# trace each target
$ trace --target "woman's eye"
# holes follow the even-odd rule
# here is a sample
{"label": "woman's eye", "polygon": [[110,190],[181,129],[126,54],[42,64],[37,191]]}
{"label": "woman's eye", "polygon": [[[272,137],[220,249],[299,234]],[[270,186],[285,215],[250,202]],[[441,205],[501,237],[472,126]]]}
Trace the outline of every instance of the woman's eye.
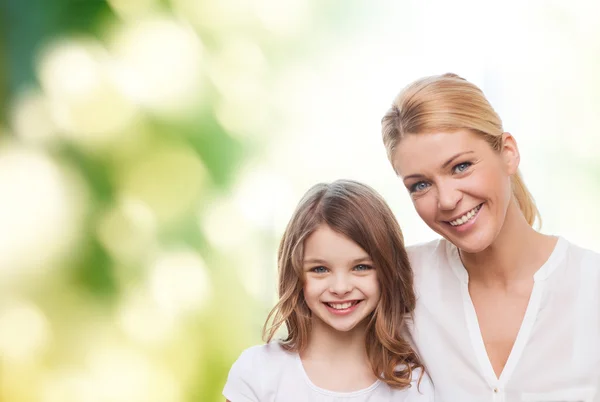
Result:
{"label": "woman's eye", "polygon": [[409,191],[412,193],[423,191],[428,188],[429,184],[425,182],[421,181],[416,183],[411,186],[410,187]]}
{"label": "woman's eye", "polygon": [[364,271],[372,269],[372,266],[365,264],[360,264],[353,268],[356,270],[359,271]]}
{"label": "woman's eye", "polygon": [[310,271],[316,273],[326,273],[328,269],[322,266],[318,266],[311,269]]}
{"label": "woman's eye", "polygon": [[455,173],[462,173],[466,171],[472,164],[471,162],[464,162],[454,166],[453,170],[454,172]]}

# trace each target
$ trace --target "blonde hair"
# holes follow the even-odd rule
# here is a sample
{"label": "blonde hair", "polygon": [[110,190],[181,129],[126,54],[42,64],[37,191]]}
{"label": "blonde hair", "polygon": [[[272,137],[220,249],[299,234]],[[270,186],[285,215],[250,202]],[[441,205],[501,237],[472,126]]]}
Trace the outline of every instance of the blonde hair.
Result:
{"label": "blonde hair", "polygon": [[[449,73],[442,75],[424,77],[405,87],[396,97],[392,106],[382,119],[382,136],[389,160],[393,162],[393,154],[398,143],[405,135],[444,131],[455,131],[461,129],[468,129],[482,136],[494,150],[500,152],[503,146],[502,139],[504,133],[501,120],[481,90],[475,85],[455,74]],[[527,188],[519,171],[511,177],[513,196],[528,223],[533,227],[536,217],[541,224],[541,217],[531,194]]]}
{"label": "blonde hair", "polygon": [[318,184],[309,189],[298,205],[284,233],[278,252],[278,285],[279,301],[269,314],[263,330],[264,340],[269,343],[283,324],[287,329],[287,337],[279,342],[288,351],[301,352],[307,345],[311,329],[311,312],[303,297],[304,275],[303,269],[304,241],[323,223],[353,241],[369,254],[377,274],[381,295],[378,305],[368,318],[365,347],[374,375],[392,387],[403,388],[410,384],[413,369],[424,367],[407,341],[401,335],[405,329],[405,320],[411,318],[416,302],[413,286],[413,276],[403,241],[402,232],[390,208],[379,194],[368,186],[351,180],[339,180],[329,184]]}

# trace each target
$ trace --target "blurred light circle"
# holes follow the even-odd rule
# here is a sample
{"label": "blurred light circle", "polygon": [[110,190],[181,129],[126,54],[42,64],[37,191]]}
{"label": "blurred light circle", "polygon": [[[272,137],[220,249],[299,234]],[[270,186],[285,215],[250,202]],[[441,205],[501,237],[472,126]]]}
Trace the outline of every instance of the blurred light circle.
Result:
{"label": "blurred light circle", "polygon": [[107,0],[107,2],[116,14],[123,18],[133,18],[147,13],[156,11],[159,7],[159,0]]}
{"label": "blurred light circle", "polygon": [[244,218],[261,229],[271,231],[275,229],[281,220],[287,222],[291,214],[291,210],[287,210],[290,204],[294,205],[295,201],[291,199],[293,192],[290,183],[281,176],[263,168],[255,168],[248,166],[242,174],[234,191],[234,202]]}
{"label": "blurred light circle", "polygon": [[[255,139],[260,136],[266,139],[272,131],[272,123],[270,106],[266,101],[262,102],[234,99],[228,97],[224,97],[217,102],[215,109],[215,115],[220,124],[232,135],[242,139],[251,138]],[[260,95],[255,99],[264,99]]]}
{"label": "blurred light circle", "polygon": [[152,252],[156,244],[156,221],[152,210],[140,200],[131,198],[123,198],[104,213],[99,220],[97,231],[99,241],[117,261],[133,264],[141,261]]}
{"label": "blurred light circle", "polygon": [[249,241],[251,237],[251,233],[249,229],[249,222],[245,222],[245,219],[237,205],[230,199],[221,199],[213,202],[208,206],[207,210],[199,215],[198,222],[204,233],[212,244],[223,251],[232,251],[244,243]]}
{"label": "blurred light circle", "polygon": [[130,162],[119,177],[119,188],[123,198],[138,200],[148,206],[157,219],[159,224],[172,222],[182,217],[193,209],[199,197],[207,175],[205,167],[192,149],[187,147],[166,145],[159,148],[149,150],[138,159]]}
{"label": "blurred light circle", "polygon": [[243,26],[250,26],[258,23],[257,19],[252,12],[252,5],[255,0],[231,0],[209,1],[187,0],[171,0],[176,13],[183,16],[190,21],[196,26],[214,31],[219,34],[226,32],[233,28]]}
{"label": "blurred light circle", "polygon": [[175,20],[164,17],[157,17],[152,19],[138,20],[127,24],[115,34],[112,47],[121,69],[124,73],[121,78],[126,81],[129,95],[143,106],[157,113],[169,116],[177,116],[188,111],[199,102],[202,88],[203,56],[203,46],[197,34],[188,26]]}
{"label": "blurred light circle", "polygon": [[131,124],[136,114],[136,107],[127,96],[124,88],[120,87],[119,79],[122,73],[105,50],[97,43],[89,39],[69,39],[55,42],[42,53],[39,62],[39,74],[42,87],[47,93],[51,112],[55,122],[67,138],[91,150],[111,144],[120,138],[121,131]]}
{"label": "blurred light circle", "polygon": [[70,38],[57,40],[43,49],[39,57],[38,64],[39,75],[42,87],[47,91],[50,96],[57,96],[72,99],[82,98],[98,85],[98,81],[101,76],[101,68],[100,61],[108,56],[100,44],[90,39],[80,39]]}
{"label": "blurred light circle", "polygon": [[68,252],[76,239],[84,208],[85,193],[83,188],[67,170],[61,167],[49,157],[41,152],[13,147],[8,147],[0,151],[0,223],[0,285],[14,274],[19,274],[25,269],[44,269]]}
{"label": "blurred light circle", "polygon": [[[211,56],[210,63],[210,76],[216,86],[220,88],[225,94],[232,90],[235,92],[237,82],[230,82],[237,77],[266,78],[267,68],[267,61],[262,49],[256,42],[246,37],[241,36],[231,36],[220,41],[218,50]],[[242,91],[246,88],[241,88]]]}
{"label": "blurred light circle", "polygon": [[176,323],[172,316],[162,313],[157,307],[156,302],[150,294],[140,289],[134,289],[126,294],[121,308],[119,312],[118,320],[125,333],[133,340],[141,343],[153,345],[162,343],[169,340],[175,328]]}
{"label": "blurred light circle", "polygon": [[42,145],[46,145],[58,138],[57,128],[52,115],[50,103],[46,97],[39,90],[26,90],[18,95],[14,103],[11,118],[11,123],[14,133],[22,140],[29,144]]}
{"label": "blurred light circle", "polygon": [[242,136],[257,135],[268,132],[264,127],[268,121],[270,107],[266,84],[268,71],[265,57],[262,50],[255,42],[240,36],[233,36],[222,41],[219,49],[210,62],[209,73],[211,80],[220,92],[220,97],[215,108],[216,117],[225,128],[235,134]]}
{"label": "blurred light circle", "polygon": [[90,350],[86,360],[86,366],[79,370],[68,369],[60,369],[46,374],[41,390],[42,394],[41,402],[166,402],[178,402],[182,400],[182,392],[179,384],[166,369],[158,365],[145,356],[136,351],[116,346],[110,348],[105,346],[95,345]]}
{"label": "blurred light circle", "polygon": [[277,288],[276,281],[276,254],[274,250],[270,250],[252,245],[244,245],[238,249],[232,260],[237,272],[237,277],[244,288],[249,294],[257,300],[263,301],[268,305],[271,301],[270,297],[272,290]]}
{"label": "blurred light circle", "polygon": [[102,402],[102,395],[94,393],[93,385],[90,378],[84,372],[68,371],[55,371],[46,373],[45,377],[40,388],[41,396],[41,402]]}
{"label": "blurred light circle", "polygon": [[260,0],[253,2],[254,12],[263,27],[272,32],[285,37],[292,36],[301,32],[307,28],[308,17],[311,15],[311,8],[312,3],[302,0]]}
{"label": "blurred light circle", "polygon": [[151,268],[149,282],[151,292],[161,310],[175,317],[200,311],[208,300],[211,292],[211,286],[204,261],[198,253],[190,250],[180,250],[165,253],[159,256]]}
{"label": "blurred light circle", "polygon": [[6,362],[13,362],[25,361],[35,357],[39,354],[48,343],[50,336],[50,326],[43,312],[35,305],[26,301],[14,301],[5,305],[0,311],[0,354]]}
{"label": "blurred light circle", "polygon": [[111,348],[97,348],[90,353],[88,360],[93,385],[92,392],[102,395],[102,401],[121,402],[177,402],[182,400],[182,394],[180,385],[168,371],[137,351],[115,346]]}
{"label": "blurred light circle", "polygon": [[264,89],[267,72],[266,59],[260,47],[249,39],[238,37],[231,37],[221,43],[220,48],[210,61],[209,74],[211,79],[220,92],[222,96],[239,102],[244,101],[250,106],[259,99],[266,98]]}

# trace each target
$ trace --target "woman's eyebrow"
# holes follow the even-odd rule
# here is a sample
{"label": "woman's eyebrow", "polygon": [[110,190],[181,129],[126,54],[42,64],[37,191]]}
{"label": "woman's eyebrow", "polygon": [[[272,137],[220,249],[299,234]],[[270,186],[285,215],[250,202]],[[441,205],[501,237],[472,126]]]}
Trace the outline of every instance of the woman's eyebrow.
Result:
{"label": "woman's eyebrow", "polygon": [[443,169],[447,167],[449,165],[456,159],[463,155],[471,153],[474,153],[474,151],[465,151],[456,154],[446,161],[442,166]]}
{"label": "woman's eyebrow", "polygon": [[[451,157],[441,165],[441,168],[444,169],[449,165],[456,159],[464,155],[474,153],[474,151],[463,151],[465,152],[460,152],[456,154]],[[420,179],[425,178],[425,176],[421,174],[412,174],[404,177],[403,180],[404,181],[412,179]]]}

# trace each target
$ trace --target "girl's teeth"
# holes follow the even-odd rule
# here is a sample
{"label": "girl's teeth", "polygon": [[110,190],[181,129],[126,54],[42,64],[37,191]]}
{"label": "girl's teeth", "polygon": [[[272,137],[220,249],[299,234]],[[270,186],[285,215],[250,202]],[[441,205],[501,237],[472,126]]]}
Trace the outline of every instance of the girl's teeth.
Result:
{"label": "girl's teeth", "polygon": [[335,304],[331,303],[327,303],[329,306],[335,309],[340,310],[346,309],[350,307],[355,303],[352,302],[349,302],[345,303],[341,303]]}

